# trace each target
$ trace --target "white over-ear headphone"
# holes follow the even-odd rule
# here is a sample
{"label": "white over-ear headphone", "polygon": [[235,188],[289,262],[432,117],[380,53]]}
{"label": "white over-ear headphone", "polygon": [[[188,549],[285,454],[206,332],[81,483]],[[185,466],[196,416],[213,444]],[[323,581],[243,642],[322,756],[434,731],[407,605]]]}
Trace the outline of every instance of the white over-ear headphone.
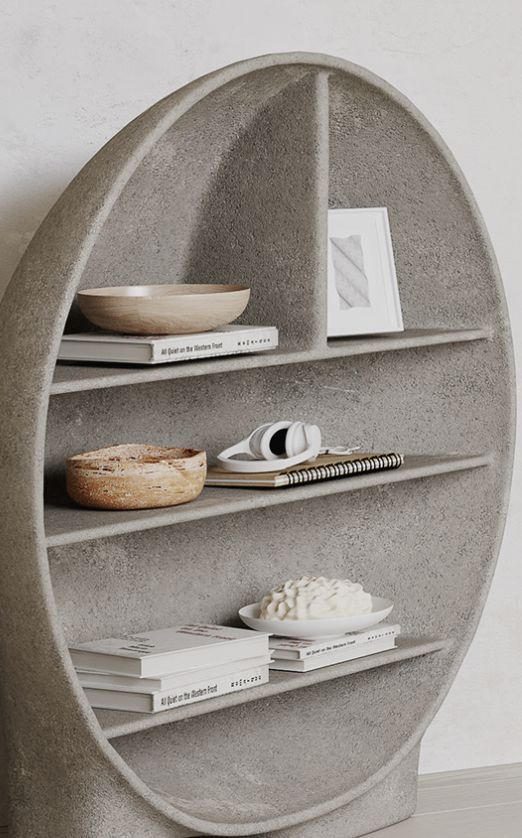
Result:
{"label": "white over-ear headphone", "polygon": [[319,453],[321,446],[321,433],[319,427],[301,422],[280,421],[264,424],[256,429],[245,439],[221,452],[217,457],[218,465],[225,470],[235,472],[250,473],[275,471],[285,469],[315,458]]}

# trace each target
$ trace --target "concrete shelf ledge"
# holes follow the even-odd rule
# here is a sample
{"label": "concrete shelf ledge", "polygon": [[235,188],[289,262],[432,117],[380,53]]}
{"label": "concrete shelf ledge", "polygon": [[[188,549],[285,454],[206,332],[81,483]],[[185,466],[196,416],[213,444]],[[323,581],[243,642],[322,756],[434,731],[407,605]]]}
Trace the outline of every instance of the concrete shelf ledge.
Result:
{"label": "concrete shelf ledge", "polygon": [[289,364],[327,360],[333,358],[399,350],[487,339],[490,335],[490,329],[477,327],[454,329],[415,329],[388,335],[329,340],[325,348],[302,350],[279,349],[265,353],[194,361],[148,367],[101,365],[59,362],[56,367],[51,388],[51,395],[61,394],[180,378],[193,377]]}
{"label": "concrete shelf ledge", "polygon": [[313,685],[352,675],[451,648],[451,641],[440,639],[418,638],[401,636],[395,649],[312,671],[301,673],[278,671],[270,671],[270,682],[258,687],[154,714],[146,714],[107,710],[94,710],[95,714],[107,738],[112,739],[132,734],[151,728],[218,711],[226,708],[243,704]]}
{"label": "concrete shelf ledge", "polygon": [[387,470],[371,474],[320,482],[311,485],[272,490],[254,489],[241,489],[210,487],[204,489],[199,498],[189,504],[172,507],[148,510],[116,511],[102,511],[79,508],[66,498],[60,501],[47,501],[45,512],[46,539],[48,548],[118,535],[131,532],[136,532],[235,513],[347,492],[459,471],[487,466],[491,461],[490,454],[473,454],[469,455],[410,455],[405,457],[404,465],[398,469]]}

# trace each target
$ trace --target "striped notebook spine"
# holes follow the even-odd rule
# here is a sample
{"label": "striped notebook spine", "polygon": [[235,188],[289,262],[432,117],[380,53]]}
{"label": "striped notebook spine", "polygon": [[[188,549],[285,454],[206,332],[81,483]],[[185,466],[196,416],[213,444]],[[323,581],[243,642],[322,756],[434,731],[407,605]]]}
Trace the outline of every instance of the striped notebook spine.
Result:
{"label": "striped notebook spine", "polygon": [[278,486],[291,486],[338,478],[355,476],[361,474],[399,468],[404,462],[403,456],[395,453],[379,455],[356,460],[290,471],[279,476]]}

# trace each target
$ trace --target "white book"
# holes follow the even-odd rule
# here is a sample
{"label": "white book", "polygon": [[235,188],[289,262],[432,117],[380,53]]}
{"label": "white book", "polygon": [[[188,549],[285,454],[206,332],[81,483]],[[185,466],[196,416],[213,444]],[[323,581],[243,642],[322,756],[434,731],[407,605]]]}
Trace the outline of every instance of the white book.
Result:
{"label": "white book", "polygon": [[84,670],[77,670],[77,675],[81,685],[85,687],[128,692],[153,692],[169,690],[176,690],[191,684],[200,679],[212,679],[235,674],[244,670],[256,668],[267,664],[272,660],[268,655],[233,661],[214,666],[192,669],[178,673],[155,678],[143,678]]}
{"label": "white book", "polygon": [[345,648],[369,642],[386,637],[394,637],[400,633],[400,625],[380,624],[369,629],[322,640],[308,640],[271,636],[269,640],[269,645],[274,659],[284,659],[299,660],[336,651]]}
{"label": "white book", "polygon": [[154,713],[247,689],[267,683],[269,679],[269,673],[268,664],[240,671],[233,674],[213,679],[205,679],[194,682],[180,689],[138,693],[94,688],[84,688],[85,695],[94,708],[147,713]]}
{"label": "white book", "polygon": [[76,668],[139,677],[155,677],[187,671],[192,668],[215,666],[222,663],[269,655],[267,634],[250,630],[211,625],[189,624],[149,632],[99,640],[78,644],[72,644],[69,648],[73,664]]}
{"label": "white book", "polygon": [[275,349],[278,345],[278,331],[276,327],[260,326],[228,325],[219,330],[194,334],[163,336],[147,336],[125,335],[97,332],[63,334],[57,360],[131,364],[158,364],[235,354],[251,353]]}
{"label": "white book", "polygon": [[371,655],[380,652],[387,651],[395,647],[396,643],[396,636],[394,635],[365,643],[340,649],[336,651],[322,654],[314,657],[296,660],[273,660],[269,665],[271,669],[288,671],[305,672]]}

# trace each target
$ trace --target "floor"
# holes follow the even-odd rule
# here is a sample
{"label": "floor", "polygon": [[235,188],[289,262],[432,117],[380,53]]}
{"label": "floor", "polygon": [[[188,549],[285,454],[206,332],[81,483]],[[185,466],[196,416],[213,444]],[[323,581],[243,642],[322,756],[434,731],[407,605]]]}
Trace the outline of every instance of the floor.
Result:
{"label": "floor", "polygon": [[410,820],[371,834],[371,838],[522,838],[522,764],[515,764],[421,776],[419,786],[419,801],[416,814]]}

